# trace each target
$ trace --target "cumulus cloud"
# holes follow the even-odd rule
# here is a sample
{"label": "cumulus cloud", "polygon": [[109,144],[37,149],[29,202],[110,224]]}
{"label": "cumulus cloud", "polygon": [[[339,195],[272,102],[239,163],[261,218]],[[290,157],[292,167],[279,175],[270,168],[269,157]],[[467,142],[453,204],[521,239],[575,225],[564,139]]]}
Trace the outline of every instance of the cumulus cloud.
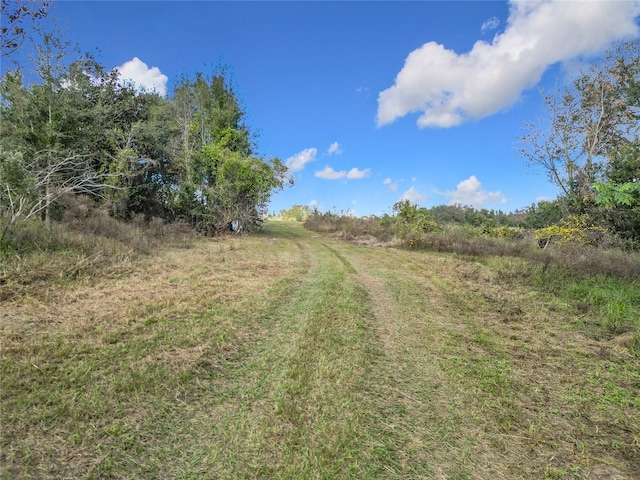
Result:
{"label": "cumulus cloud", "polygon": [[616,40],[638,36],[639,28],[635,20],[640,13],[640,0],[624,1],[575,1],[549,0],[535,2],[511,0],[510,12],[505,31],[495,36],[490,44],[479,40],[468,53],[458,54],[435,42],[428,42],[409,54],[393,85],[378,94],[377,126],[387,125],[410,113],[423,112],[417,121],[418,127],[453,127],[471,119],[479,119],[500,111],[518,100],[522,91],[535,85],[549,66],[585,55],[599,53]]}
{"label": "cumulus cloud", "polygon": [[337,141],[332,143],[327,151],[328,154],[331,155],[336,154],[340,154],[342,153],[342,149]]}
{"label": "cumulus cloud", "polygon": [[120,78],[127,82],[132,82],[137,88],[156,92],[162,96],[166,96],[168,77],[162,73],[158,67],[149,68],[147,64],[142,61],[136,56],[133,59],[116,68],[120,74]]}
{"label": "cumulus cloud", "polygon": [[370,169],[359,170],[358,168],[353,168],[347,172],[346,177],[349,179],[361,179],[366,178],[370,176]]}
{"label": "cumulus cloud", "polygon": [[499,26],[500,22],[498,18],[494,16],[484,22],[481,27],[481,33],[485,34],[489,32],[490,31],[494,30]]}
{"label": "cumulus cloud", "polygon": [[321,170],[315,172],[315,177],[327,180],[337,180],[346,177],[347,172],[343,170],[341,171],[337,171],[332,168],[328,166]]}
{"label": "cumulus cloud", "polygon": [[398,190],[399,184],[396,182],[392,182],[394,181],[390,178],[387,178],[382,181],[383,185],[386,185],[389,190],[394,192]]}
{"label": "cumulus cloud", "polygon": [[317,150],[316,148],[308,148],[290,157],[285,160],[285,164],[288,169],[290,173],[301,171],[305,168],[306,164],[312,162],[316,160]]}
{"label": "cumulus cloud", "polygon": [[457,184],[456,190],[442,192],[438,192],[450,199],[449,205],[454,205],[458,204],[466,206],[472,206],[476,208],[481,208],[491,203],[498,203],[503,204],[507,202],[506,198],[500,191],[488,192],[483,190],[481,182],[473,175]]}
{"label": "cumulus cloud", "polygon": [[358,168],[353,168],[347,172],[346,170],[335,171],[331,166],[327,166],[322,170],[315,172],[315,177],[327,180],[337,180],[345,178],[348,179],[360,179],[367,178],[370,174],[370,169],[359,170]]}
{"label": "cumulus cloud", "polygon": [[412,187],[405,191],[402,195],[398,201],[403,201],[407,200],[413,204],[418,204],[424,202],[427,198],[427,194],[420,193],[414,188],[416,187]]}

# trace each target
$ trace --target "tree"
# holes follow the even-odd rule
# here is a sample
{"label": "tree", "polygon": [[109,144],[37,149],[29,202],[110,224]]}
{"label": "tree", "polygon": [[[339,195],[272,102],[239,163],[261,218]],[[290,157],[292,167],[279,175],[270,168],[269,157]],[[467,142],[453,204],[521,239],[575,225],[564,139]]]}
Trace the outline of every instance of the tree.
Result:
{"label": "tree", "polygon": [[113,215],[125,220],[138,213],[170,220],[180,218],[207,229],[219,229],[230,220],[241,221],[247,228],[260,224],[272,192],[287,184],[286,169],[279,159],[264,159],[254,155],[255,137],[245,123],[245,113],[225,68],[219,67],[208,78],[199,73],[193,78],[184,77],[178,82],[171,100],[122,82],[116,70],[107,71],[90,54],[81,55],[56,31],[38,31],[40,37],[36,39],[34,60],[37,79],[32,85],[25,85],[19,66],[6,72],[0,83],[0,214],[9,218],[8,226],[22,219],[40,215],[47,222],[51,220],[52,205],[66,195],[85,194],[107,206]]}
{"label": "tree", "polygon": [[426,232],[432,231],[438,228],[437,223],[431,218],[427,209],[411,203],[409,200],[403,200],[395,203],[392,208],[393,212],[396,214],[398,231],[401,237],[405,237],[408,234]]}
{"label": "tree", "polygon": [[283,189],[288,181],[288,170],[279,159],[274,159],[268,162],[263,159],[247,156],[237,152],[228,152],[217,176],[215,185],[206,190],[206,201],[215,220],[217,229],[223,228],[228,222],[237,221],[243,229],[249,230],[260,225],[268,213],[268,204],[272,191]]}
{"label": "tree", "polygon": [[0,17],[2,21],[0,25],[0,57],[7,57],[21,48],[28,33],[28,29],[31,28],[41,20],[47,16],[47,12],[50,5],[49,1],[2,0],[0,4]]}
{"label": "tree", "polygon": [[253,156],[255,139],[244,121],[246,116],[225,68],[219,66],[208,78],[199,72],[193,78],[182,77],[174,89],[173,102],[176,115],[179,139],[174,157],[169,167],[175,175],[176,183],[172,193],[172,207],[178,215],[190,221],[203,230],[219,230],[233,220],[241,221],[247,227],[258,225],[266,211],[266,206],[272,191],[286,186],[286,170],[278,159],[267,160]]}
{"label": "tree", "polygon": [[526,124],[529,133],[520,138],[520,152],[529,164],[543,169],[551,181],[557,185],[566,199],[567,210],[571,213],[581,213],[593,203],[594,196],[593,185],[596,181],[606,179],[608,164],[614,156],[628,145],[637,143],[639,125],[638,120],[639,95],[638,78],[640,64],[637,41],[620,45],[612,51],[608,52],[602,64],[594,64],[577,78],[571,87],[565,88],[555,95],[544,94],[547,117],[546,125]]}
{"label": "tree", "polygon": [[115,188],[108,191],[108,205],[111,212],[120,219],[128,219],[134,214],[144,214],[147,219],[154,216],[170,219],[169,200],[171,192],[171,186],[175,184],[176,178],[169,170],[169,163],[174,153],[178,135],[174,109],[170,101],[153,93],[140,92],[131,86],[116,84],[114,89],[112,85],[99,91],[99,106],[104,113],[105,133],[94,145],[104,153],[104,164],[99,167],[113,174],[111,182]]}
{"label": "tree", "polygon": [[558,201],[541,201],[536,204],[533,204],[524,211],[524,217],[521,223],[525,228],[538,229],[550,226],[556,224],[562,220],[562,207]]}
{"label": "tree", "polygon": [[[110,78],[102,76],[102,69],[89,57],[82,57],[74,62],[68,63],[73,54],[71,47],[55,33],[44,33],[37,47],[36,68],[38,83],[24,87],[19,68],[6,73],[0,84],[1,105],[0,126],[0,145],[6,158],[12,158],[15,172],[22,171],[20,183],[15,183],[16,175],[3,175],[1,204],[12,209],[11,223],[23,216],[27,218],[41,213],[46,221],[50,221],[50,206],[67,193],[97,195],[106,188],[116,188],[110,181],[116,175],[104,169],[104,152],[95,147],[99,138],[103,136],[105,127],[103,112],[96,103],[96,94]],[[24,185],[28,180],[30,187]]]}

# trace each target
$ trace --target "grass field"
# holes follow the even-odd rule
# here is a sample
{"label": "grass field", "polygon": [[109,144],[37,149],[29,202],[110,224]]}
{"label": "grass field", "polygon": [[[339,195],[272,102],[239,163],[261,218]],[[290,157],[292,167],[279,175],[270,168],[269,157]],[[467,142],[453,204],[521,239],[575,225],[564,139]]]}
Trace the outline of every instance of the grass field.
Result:
{"label": "grass field", "polygon": [[299,224],[273,222],[258,236],[195,240],[181,247],[166,247],[127,266],[127,273],[45,285],[6,295],[0,308],[1,369],[1,479],[251,479],[563,479],[630,480],[640,478],[640,292],[637,283],[595,279],[572,283],[534,281],[522,260],[503,258],[488,260],[444,254],[358,246],[304,230]]}

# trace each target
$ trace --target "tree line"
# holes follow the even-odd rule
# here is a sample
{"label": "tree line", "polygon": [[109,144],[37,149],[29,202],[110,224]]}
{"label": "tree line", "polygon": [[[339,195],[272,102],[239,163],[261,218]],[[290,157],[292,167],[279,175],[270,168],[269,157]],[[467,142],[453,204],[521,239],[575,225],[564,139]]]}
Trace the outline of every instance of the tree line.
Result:
{"label": "tree line", "polygon": [[[64,204],[77,195],[87,195],[119,219],[127,220],[136,215],[186,222],[203,231],[216,232],[234,221],[249,229],[262,222],[272,192],[285,187],[290,181],[286,168],[278,158],[265,159],[257,154],[256,137],[247,124],[246,114],[226,67],[219,65],[207,73],[200,72],[178,78],[170,95],[166,98],[121,79],[117,71],[105,69],[91,54],[81,54],[54,28],[35,28],[33,65],[26,66],[15,61],[0,79],[0,215],[8,226],[30,218],[39,218],[47,222],[53,220]],[[12,12],[5,12],[12,3],[2,0],[3,11],[9,23],[2,31],[3,60],[8,61],[26,37],[20,22],[41,18],[46,14],[41,3],[35,7],[26,2]],[[24,73],[29,66],[35,70],[35,77]]]}

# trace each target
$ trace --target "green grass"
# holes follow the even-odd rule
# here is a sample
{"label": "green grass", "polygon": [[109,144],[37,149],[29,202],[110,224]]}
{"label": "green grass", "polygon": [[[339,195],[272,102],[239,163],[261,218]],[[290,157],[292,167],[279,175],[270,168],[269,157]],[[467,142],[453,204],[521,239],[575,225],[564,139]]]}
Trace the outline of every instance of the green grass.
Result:
{"label": "green grass", "polygon": [[470,257],[355,246],[303,230],[298,224],[273,222],[261,236],[193,241],[190,248],[167,248],[128,266],[129,274],[84,282],[82,278],[13,294],[1,309],[0,478],[288,479],[525,478],[589,478],[606,468],[632,479],[639,475],[640,362],[631,340],[637,333],[638,294],[634,282],[604,278],[567,280],[549,268],[541,277],[521,260],[502,258],[477,262]]}

